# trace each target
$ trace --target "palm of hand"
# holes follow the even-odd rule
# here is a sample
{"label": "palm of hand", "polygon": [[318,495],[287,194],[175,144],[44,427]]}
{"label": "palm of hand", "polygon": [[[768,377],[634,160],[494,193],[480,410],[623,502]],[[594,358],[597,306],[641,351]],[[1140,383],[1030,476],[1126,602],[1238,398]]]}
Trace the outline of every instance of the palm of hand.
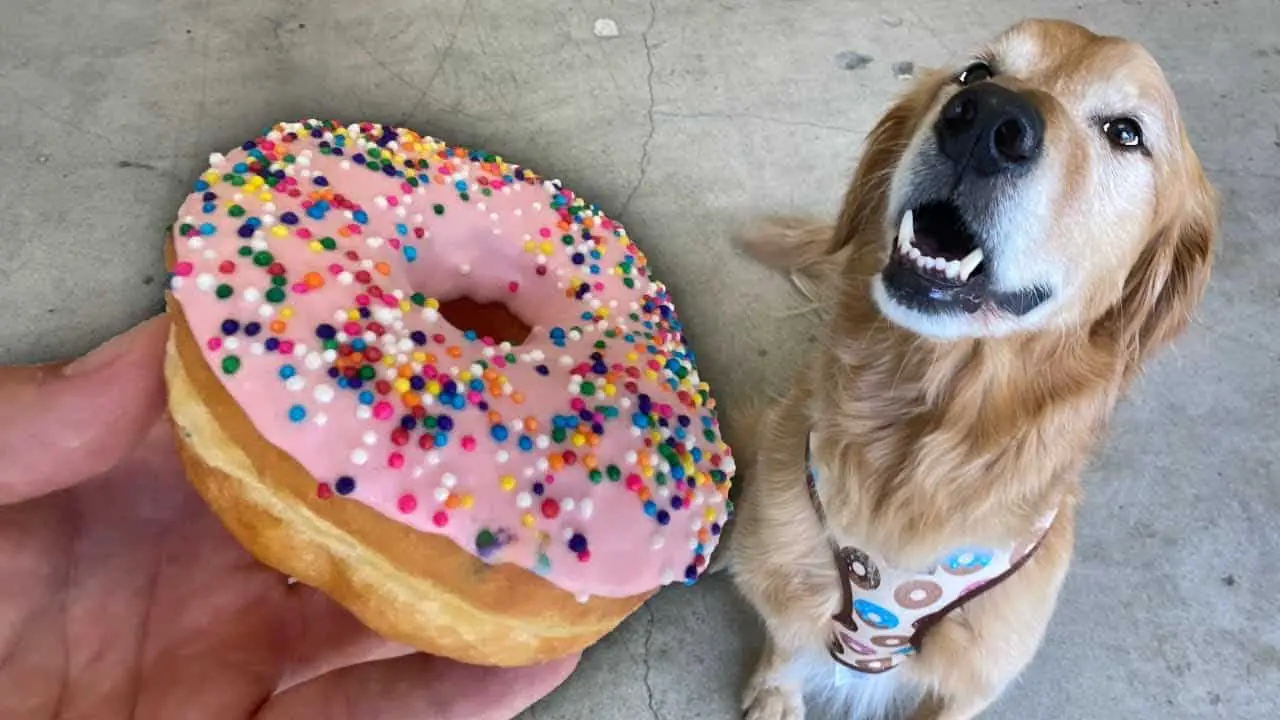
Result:
{"label": "palm of hand", "polygon": [[[0,419],[0,449],[20,456],[16,466],[0,469],[0,718],[217,718],[334,717],[508,718],[556,686],[571,670],[577,658],[519,671],[474,668],[422,655],[377,637],[323,595],[255,562],[234,540],[185,481],[166,422],[158,418],[163,389],[152,379],[137,412],[156,411],[150,416],[120,418],[105,432],[129,436],[125,447],[110,446],[120,459],[94,479],[77,483],[74,454],[102,442],[98,437],[66,449],[5,434],[6,422]],[[18,399],[49,396],[48,374],[10,370],[0,381],[0,392]],[[53,466],[50,489],[70,485],[66,490],[6,504],[27,480],[4,481],[30,464],[36,474]],[[68,459],[63,477],[57,456],[65,449]],[[84,383],[56,376],[56,383]],[[37,451],[42,459],[22,462]]]}

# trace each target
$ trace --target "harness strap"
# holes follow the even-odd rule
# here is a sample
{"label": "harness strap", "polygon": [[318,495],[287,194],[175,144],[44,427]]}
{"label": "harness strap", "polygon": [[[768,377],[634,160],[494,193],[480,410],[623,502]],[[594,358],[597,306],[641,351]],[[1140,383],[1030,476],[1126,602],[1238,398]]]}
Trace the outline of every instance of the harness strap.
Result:
{"label": "harness strap", "polygon": [[[832,617],[836,623],[851,630],[856,630],[856,624],[852,615],[854,579],[851,575],[850,564],[843,559],[842,554],[858,555],[862,552],[851,548],[843,550],[836,541],[828,526],[825,511],[819,495],[812,457],[811,436],[806,439],[805,457],[807,489],[816,514],[826,533],[836,567],[841,579],[842,597],[841,611]],[[1052,525],[1052,516],[1040,535],[1025,553],[1014,561],[1007,570],[981,585],[971,590],[934,612],[920,618],[916,623],[909,641],[914,651],[918,652],[928,632],[950,613],[1003,582],[1026,564],[1037,551],[1045,534]],[[833,648],[832,656],[841,664],[863,673],[881,672],[896,667],[896,663],[880,670],[871,670],[864,667],[856,667],[841,659]]]}

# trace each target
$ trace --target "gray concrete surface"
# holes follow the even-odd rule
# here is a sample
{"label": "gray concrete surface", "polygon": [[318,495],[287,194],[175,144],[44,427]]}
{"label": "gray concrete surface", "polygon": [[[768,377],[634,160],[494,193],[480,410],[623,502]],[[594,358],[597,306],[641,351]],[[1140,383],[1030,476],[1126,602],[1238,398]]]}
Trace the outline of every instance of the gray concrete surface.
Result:
{"label": "gray concrete surface", "polygon": [[[453,141],[494,150],[567,183],[625,220],[676,294],[704,367],[725,405],[777,388],[805,348],[810,329],[785,285],[731,254],[726,239],[735,220],[760,211],[832,212],[865,132],[901,85],[894,66],[953,62],[975,43],[1023,15],[1063,16],[1142,41],[1159,57],[1177,90],[1197,145],[1224,198],[1224,232],[1216,275],[1197,327],[1153,366],[1119,415],[1110,440],[1092,470],[1079,533],[1078,558],[1043,653],[990,718],[1280,718],[1280,529],[1280,310],[1280,4],[1273,0],[1160,0],[656,1],[397,0],[282,2],[223,0],[1,0],[0,19],[0,361],[32,361],[81,351],[160,307],[160,235],[211,150],[232,147],[270,121],[314,116],[399,122]],[[570,682],[527,714],[542,719],[733,718],[741,681],[761,639],[755,620],[721,577],[692,589],[669,589],[588,654]],[[617,21],[619,36],[600,40],[591,29],[600,17]]]}

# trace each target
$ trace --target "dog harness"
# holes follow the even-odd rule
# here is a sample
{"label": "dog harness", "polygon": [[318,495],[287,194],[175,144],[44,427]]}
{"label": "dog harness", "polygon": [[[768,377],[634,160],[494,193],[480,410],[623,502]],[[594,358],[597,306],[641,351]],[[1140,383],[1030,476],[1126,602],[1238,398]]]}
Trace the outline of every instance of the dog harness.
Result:
{"label": "dog harness", "polygon": [[[1009,577],[1025,563],[1039,546],[1056,516],[1056,508],[1037,523],[1027,539],[1002,548],[966,547],[956,548],[940,557],[932,566],[920,571],[891,567],[880,557],[855,547],[841,547],[832,538],[831,543],[842,586],[842,605],[833,619],[833,633],[830,646],[831,656],[841,664],[864,673],[881,673],[893,669],[919,650],[922,638],[930,628],[948,614]],[[812,442],[811,436],[806,446],[807,483],[811,500],[822,524],[827,525],[817,486],[818,479],[810,454]]]}

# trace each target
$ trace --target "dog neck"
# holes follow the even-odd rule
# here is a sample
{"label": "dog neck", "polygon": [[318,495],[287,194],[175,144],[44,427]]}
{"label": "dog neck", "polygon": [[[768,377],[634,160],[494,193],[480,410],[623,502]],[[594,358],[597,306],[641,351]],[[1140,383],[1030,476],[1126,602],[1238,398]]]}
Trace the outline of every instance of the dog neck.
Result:
{"label": "dog neck", "polygon": [[1022,535],[1045,512],[1075,498],[1082,463],[1114,407],[1123,382],[1123,369],[1113,355],[1092,346],[1087,333],[1051,333],[949,342],[930,341],[891,324],[877,310],[869,294],[870,279],[879,261],[849,260],[826,345],[814,369],[819,381],[810,400],[810,419],[818,443],[814,457],[836,481],[823,491],[834,526],[869,531],[864,541],[905,562],[920,561],[961,542],[1002,542]]}

